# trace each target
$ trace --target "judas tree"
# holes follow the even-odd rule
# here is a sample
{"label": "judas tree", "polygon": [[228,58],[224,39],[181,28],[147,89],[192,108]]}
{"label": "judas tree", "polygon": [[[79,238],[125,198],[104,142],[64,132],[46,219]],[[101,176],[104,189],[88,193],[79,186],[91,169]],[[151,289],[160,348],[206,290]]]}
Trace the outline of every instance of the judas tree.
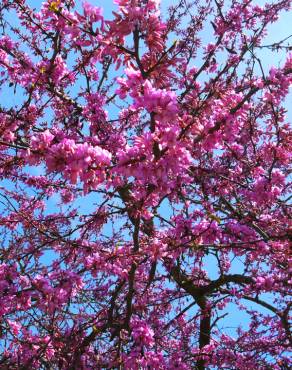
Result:
{"label": "judas tree", "polygon": [[[268,27],[291,7],[290,0],[262,3],[248,0],[225,1],[221,0],[172,1],[168,10],[160,11],[167,1],[151,0],[119,0],[103,5],[114,10],[107,18],[100,8],[87,2],[48,0],[40,4],[26,0],[0,0],[0,81],[1,89],[0,116],[0,210],[0,314],[0,369],[286,369],[290,368],[289,287],[289,192],[288,175],[290,135],[286,109],[289,85],[292,81],[292,57],[289,53],[289,37],[269,45],[265,41]],[[261,57],[268,51],[275,57],[281,52],[281,61],[271,68],[265,66]]]}

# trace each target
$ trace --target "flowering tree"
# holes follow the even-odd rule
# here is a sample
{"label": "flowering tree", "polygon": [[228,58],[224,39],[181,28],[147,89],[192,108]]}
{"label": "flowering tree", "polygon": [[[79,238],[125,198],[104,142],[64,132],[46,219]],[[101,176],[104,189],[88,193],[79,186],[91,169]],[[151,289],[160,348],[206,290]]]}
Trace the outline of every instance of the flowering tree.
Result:
{"label": "flowering tree", "polygon": [[[290,136],[286,115],[285,101],[292,78],[292,56],[287,54],[281,65],[266,71],[260,57],[262,49],[288,51],[288,39],[268,46],[264,43],[267,27],[292,5],[289,0],[267,3],[261,7],[250,0],[223,1],[219,0],[174,1],[166,14],[160,14],[159,0],[114,0],[118,8],[109,21],[103,17],[101,9],[86,2],[74,4],[73,0],[44,1],[39,9],[32,9],[25,0],[2,0],[0,6],[1,31],[0,46],[0,85],[7,100],[0,102],[0,184],[1,232],[0,261],[0,369],[288,369],[291,340],[289,325],[289,200],[288,173]],[[231,311],[239,316],[229,324],[228,315]],[[212,43],[204,42],[204,33],[209,32]],[[246,318],[246,326],[239,323],[243,314]]]}

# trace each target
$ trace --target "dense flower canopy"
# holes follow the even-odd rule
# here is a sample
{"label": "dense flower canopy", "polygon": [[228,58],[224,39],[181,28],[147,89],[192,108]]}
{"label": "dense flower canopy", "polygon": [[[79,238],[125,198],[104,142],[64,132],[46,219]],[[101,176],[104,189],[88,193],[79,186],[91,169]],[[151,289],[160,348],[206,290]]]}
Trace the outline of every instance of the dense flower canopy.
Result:
{"label": "dense flower canopy", "polygon": [[[290,368],[291,333],[289,323],[291,272],[289,268],[289,230],[291,214],[289,207],[289,157],[291,146],[286,100],[292,80],[292,59],[288,38],[270,45],[264,44],[268,27],[292,7],[290,0],[263,3],[247,0],[175,0],[166,12],[161,12],[160,0],[115,0],[112,16],[106,17],[101,8],[88,2],[48,0],[35,9],[25,0],[1,0],[0,5],[0,86],[3,99],[0,103],[0,314],[0,369],[187,369],[282,370]],[[267,71],[261,62],[262,50],[282,51],[285,58]]]}

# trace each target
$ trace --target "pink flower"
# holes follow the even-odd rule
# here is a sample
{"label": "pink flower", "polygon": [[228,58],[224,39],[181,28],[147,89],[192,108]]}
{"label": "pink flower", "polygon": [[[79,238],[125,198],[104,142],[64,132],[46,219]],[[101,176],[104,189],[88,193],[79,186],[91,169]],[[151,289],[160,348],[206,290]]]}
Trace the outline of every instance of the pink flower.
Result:
{"label": "pink flower", "polygon": [[144,345],[148,347],[152,346],[154,343],[154,333],[152,329],[144,322],[138,319],[133,319],[132,322],[132,335],[135,341],[140,345]]}
{"label": "pink flower", "polygon": [[101,8],[99,7],[94,6],[88,2],[86,1],[85,1],[82,3],[85,16],[89,17],[90,21],[93,22],[103,21],[103,17],[102,15],[103,13]]}
{"label": "pink flower", "polygon": [[14,336],[18,335],[21,328],[22,327],[21,324],[18,323],[14,321],[8,319],[7,321]]}

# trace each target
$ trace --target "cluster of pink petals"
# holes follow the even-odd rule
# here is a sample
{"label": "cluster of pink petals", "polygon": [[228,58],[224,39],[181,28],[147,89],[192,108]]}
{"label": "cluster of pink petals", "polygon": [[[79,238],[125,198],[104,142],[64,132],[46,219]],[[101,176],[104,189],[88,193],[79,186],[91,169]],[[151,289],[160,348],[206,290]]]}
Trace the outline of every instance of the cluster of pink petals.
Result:
{"label": "cluster of pink petals", "polygon": [[63,139],[57,143],[53,144],[54,136],[48,130],[40,134],[31,138],[31,145],[30,150],[26,153],[29,163],[33,164],[39,162],[44,155],[45,157],[45,162],[49,172],[57,172],[62,173],[65,178],[69,180],[72,184],[76,184],[78,179],[84,183],[84,190],[86,191],[90,188],[95,188],[104,181],[105,172],[105,168],[111,164],[111,154],[106,150],[98,146],[94,146],[88,143],[77,143],[72,139]]}

